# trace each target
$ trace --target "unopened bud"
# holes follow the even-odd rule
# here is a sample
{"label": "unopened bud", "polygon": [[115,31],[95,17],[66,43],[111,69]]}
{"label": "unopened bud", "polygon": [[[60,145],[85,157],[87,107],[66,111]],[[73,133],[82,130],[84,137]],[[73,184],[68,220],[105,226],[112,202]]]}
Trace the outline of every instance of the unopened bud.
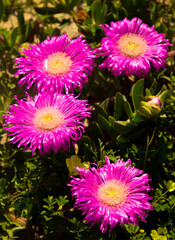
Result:
{"label": "unopened bud", "polygon": [[159,98],[157,97],[152,97],[151,99],[146,102],[142,101],[141,102],[141,109],[145,111],[143,112],[149,117],[159,114],[162,109],[162,104]]}
{"label": "unopened bud", "polygon": [[152,99],[147,102],[148,107],[149,106],[153,106],[160,107],[160,109],[162,105],[159,98],[157,97],[153,97]]}

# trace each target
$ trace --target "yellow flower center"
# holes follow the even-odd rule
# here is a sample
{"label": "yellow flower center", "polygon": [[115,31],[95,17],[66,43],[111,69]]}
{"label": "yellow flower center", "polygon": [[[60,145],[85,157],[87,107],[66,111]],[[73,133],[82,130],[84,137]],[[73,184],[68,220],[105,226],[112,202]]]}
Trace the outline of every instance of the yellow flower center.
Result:
{"label": "yellow flower center", "polygon": [[136,34],[128,33],[130,34],[126,34],[121,37],[118,42],[118,46],[122,54],[129,57],[134,58],[136,58],[140,56],[144,53],[145,53],[147,46],[146,42],[140,35]]}
{"label": "yellow flower center", "polygon": [[128,190],[126,186],[122,183],[113,179],[114,180],[110,180],[99,186],[99,188],[97,192],[98,194],[99,199],[105,204],[111,206],[118,206],[123,204],[126,200],[126,198],[128,194]]}
{"label": "yellow flower center", "polygon": [[63,124],[64,120],[64,115],[57,109],[53,107],[45,107],[47,108],[39,109],[35,114],[34,119],[34,123],[37,128],[42,130],[51,131],[58,127],[59,127]]}
{"label": "yellow flower center", "polygon": [[54,54],[53,54],[48,57],[44,62],[44,70],[48,73],[55,76],[58,75],[63,75],[67,72],[68,72],[72,64],[72,61],[69,56],[66,56],[66,53],[59,52]]}

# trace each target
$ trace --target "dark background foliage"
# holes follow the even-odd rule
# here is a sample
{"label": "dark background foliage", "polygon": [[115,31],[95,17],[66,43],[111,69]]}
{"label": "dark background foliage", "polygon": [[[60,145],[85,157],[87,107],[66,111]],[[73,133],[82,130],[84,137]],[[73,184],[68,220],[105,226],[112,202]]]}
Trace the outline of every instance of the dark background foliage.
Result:
{"label": "dark background foliage", "polygon": [[[25,96],[25,89],[17,85],[19,78],[14,76],[15,70],[14,58],[19,57],[20,46],[26,47],[27,44],[45,40],[47,36],[58,36],[66,32],[71,39],[81,34],[92,47],[99,47],[104,33],[99,25],[121,20],[126,17],[130,19],[137,16],[150,26],[155,25],[155,29],[160,33],[164,33],[172,44],[165,68],[158,71],[151,71],[144,81],[134,77],[117,77],[112,75],[107,71],[99,71],[98,66],[102,61],[99,57],[96,61],[97,67],[82,91],[80,98],[89,100],[89,104],[93,106],[91,119],[86,120],[86,132],[76,146],[67,152],[42,156],[37,152],[32,156],[31,152],[18,149],[16,145],[10,145],[8,136],[2,125],[4,120],[0,117],[0,238],[4,240],[9,239],[23,239],[27,240],[40,239],[84,239],[104,240],[109,239],[130,239],[134,240],[149,239],[158,240],[175,239],[174,219],[175,213],[175,199],[174,195],[175,187],[175,146],[175,103],[174,49],[175,37],[175,0],[144,0],[140,1],[134,0],[114,0],[110,1],[90,0],[51,0],[47,1],[17,0],[0,0],[0,78],[0,112],[2,116],[10,105],[15,103],[14,94],[21,98]],[[105,163],[104,156],[108,156],[114,162],[119,158],[126,160],[131,157],[134,166],[150,174],[151,185],[154,189],[151,194],[154,198],[152,203],[155,210],[149,213],[146,224],[139,221],[138,227],[131,224],[116,227],[113,231],[102,234],[99,229],[99,223],[91,228],[84,221],[80,211],[73,209],[74,201],[71,197],[70,189],[67,185],[74,168],[67,159],[71,158],[76,167],[75,155],[77,154],[80,162],[96,162],[100,166]],[[129,118],[127,109],[129,105],[134,112],[134,100],[140,102],[138,95],[139,89],[143,88],[142,95],[146,96],[146,89],[156,96],[164,85],[169,91],[161,113],[153,117],[148,117],[131,126],[126,124],[122,127],[117,121],[125,121]],[[28,92],[32,95],[36,94],[33,88]],[[79,90],[75,89],[75,94],[79,94]],[[124,95],[127,101],[123,101]]]}

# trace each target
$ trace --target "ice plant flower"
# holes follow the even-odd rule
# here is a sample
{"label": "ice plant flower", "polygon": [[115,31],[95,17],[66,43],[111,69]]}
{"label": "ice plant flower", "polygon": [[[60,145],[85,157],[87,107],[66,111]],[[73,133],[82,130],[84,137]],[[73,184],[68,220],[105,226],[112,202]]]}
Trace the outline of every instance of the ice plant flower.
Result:
{"label": "ice plant flower", "polygon": [[91,113],[88,111],[92,108],[87,105],[87,100],[79,100],[71,94],[64,95],[59,93],[43,92],[35,96],[33,101],[28,95],[28,99],[24,99],[18,100],[16,97],[17,104],[11,105],[9,110],[6,115],[3,116],[6,120],[4,129],[10,132],[9,136],[13,137],[9,140],[14,144],[18,142],[18,148],[22,145],[24,146],[24,150],[26,149],[31,150],[33,154],[37,148],[41,154],[50,153],[50,150],[53,149],[55,153],[59,151],[64,151],[71,148],[71,142],[73,145],[81,138],[82,134],[85,130],[84,124],[81,120],[87,117],[90,117]]}
{"label": "ice plant flower", "polygon": [[116,223],[125,224],[132,223],[137,225],[138,221],[138,217],[145,222],[145,218],[144,217],[148,215],[147,210],[153,210],[152,204],[149,202],[152,198],[146,193],[151,190],[152,190],[149,185],[150,180],[148,174],[143,174],[143,171],[131,166],[131,159],[125,162],[118,159],[116,163],[110,163],[109,158],[105,157],[107,163],[100,168],[91,167],[90,169],[76,168],[79,172],[80,178],[72,177],[69,186],[71,187],[72,195],[75,199],[75,207],[76,207],[83,211],[87,223],[91,222],[91,226],[99,222],[101,222],[100,228],[102,232],[106,232],[109,224],[111,230],[118,224]]}
{"label": "ice plant flower", "polygon": [[70,39],[65,33],[61,36],[55,36],[50,39],[50,36],[44,41],[35,45],[28,45],[28,49],[24,48],[22,52],[26,57],[15,58],[18,70],[15,75],[24,75],[18,82],[21,87],[24,83],[28,90],[32,84],[37,85],[38,92],[44,89],[48,86],[55,91],[62,91],[65,87],[66,92],[71,91],[77,87],[81,90],[85,83],[89,81],[87,75],[90,75],[93,69],[94,65],[94,59],[95,57],[94,52],[84,39],[83,41],[81,35],[75,39]]}
{"label": "ice plant flower", "polygon": [[107,57],[99,67],[103,69],[107,68],[113,74],[117,76],[124,75],[136,75],[139,77],[142,75],[147,76],[151,68],[151,65],[157,69],[157,70],[165,66],[166,59],[168,55],[167,51],[170,44],[168,39],[165,39],[165,35],[157,32],[154,28],[154,26],[150,27],[143,23],[141,19],[135,17],[131,20],[125,19],[121,21],[115,22],[111,22],[110,26],[106,24],[101,26],[107,36],[102,39],[100,48],[98,49],[103,57]]}

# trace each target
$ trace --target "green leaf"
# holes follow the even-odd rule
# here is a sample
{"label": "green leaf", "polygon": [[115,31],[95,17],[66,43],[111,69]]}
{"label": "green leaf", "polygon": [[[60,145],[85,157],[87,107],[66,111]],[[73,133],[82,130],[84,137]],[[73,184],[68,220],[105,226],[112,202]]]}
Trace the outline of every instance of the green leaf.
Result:
{"label": "green leaf", "polygon": [[108,119],[111,125],[113,126],[113,124],[116,120],[114,117],[110,116],[109,115]]}
{"label": "green leaf", "polygon": [[4,1],[0,0],[0,19],[1,19],[3,15],[4,5],[3,7],[3,2]]}
{"label": "green leaf", "polygon": [[117,121],[118,120],[120,119],[123,112],[124,104],[123,96],[122,94],[118,92],[117,94],[116,92],[116,95],[114,105],[114,117]]}
{"label": "green leaf", "polygon": [[5,35],[3,35],[5,42],[5,48],[6,50],[10,50],[9,38],[9,34]]}
{"label": "green leaf", "polygon": [[121,143],[127,143],[127,138],[124,137],[120,135],[117,137],[117,141]]}
{"label": "green leaf", "polygon": [[158,82],[154,81],[150,89],[149,89],[151,93],[151,95],[155,95],[157,88],[157,83]]}
{"label": "green leaf", "polygon": [[132,123],[129,119],[125,121],[115,121],[115,124],[117,122],[119,124],[126,127],[131,127],[132,128],[138,126],[136,123]]}
{"label": "green leaf", "polygon": [[153,240],[167,240],[167,237],[165,236],[159,235],[157,231],[155,230],[151,230],[151,234],[150,234]]}
{"label": "green leaf", "polygon": [[[44,199],[44,200],[48,205],[52,205],[55,204],[56,201],[54,200],[53,196],[47,196],[49,197]],[[44,207],[46,206],[45,204]]]}
{"label": "green leaf", "polygon": [[166,25],[164,23],[160,23],[162,24],[158,27],[158,31],[162,33],[166,34],[167,30]]}
{"label": "green leaf", "polygon": [[157,230],[158,233],[161,234],[166,234],[167,232],[167,228],[165,227],[159,227]]}
{"label": "green leaf", "polygon": [[23,226],[20,226],[12,228],[13,233],[16,234],[16,232],[20,230],[23,230],[27,227]]}
{"label": "green leaf", "polygon": [[148,118],[147,114],[148,114],[143,108],[142,106],[141,110],[143,111],[137,111],[133,118],[132,117],[132,122],[137,123],[139,123],[146,120]]}
{"label": "green leaf", "polygon": [[173,144],[172,142],[168,142],[167,144],[167,148],[170,149],[172,149],[174,145]]}
{"label": "green leaf", "polygon": [[18,16],[18,22],[20,30],[22,37],[22,41],[26,40],[25,39],[25,32],[26,32],[24,23],[25,23],[23,12],[24,11],[20,10],[18,12],[17,18]]}
{"label": "green leaf", "polygon": [[135,234],[139,231],[139,227],[140,226],[136,225],[129,223],[127,226],[126,224],[124,225],[126,229],[131,235]]}
{"label": "green leaf", "polygon": [[108,119],[108,114],[105,109],[100,106],[101,105],[95,104],[95,108],[97,112],[103,116],[104,118]]}
{"label": "green leaf", "polygon": [[173,195],[172,194],[169,198],[169,203],[172,208],[173,204],[175,207],[175,196]]}
{"label": "green leaf", "polygon": [[2,96],[0,96],[0,110],[5,110],[5,108],[4,97]]}
{"label": "green leaf", "polygon": [[134,121],[141,122],[141,115],[144,119],[145,117],[144,121],[145,120],[147,119],[145,118],[150,118],[151,112],[149,109],[143,106],[139,109],[141,110],[136,112],[140,115],[137,115],[137,116],[136,120],[135,118]]}
{"label": "green leaf", "polygon": [[165,185],[169,192],[173,192],[175,189],[175,182],[171,181],[173,180],[164,181],[166,180],[163,181]]}
{"label": "green leaf", "polygon": [[100,24],[100,16],[101,2],[97,0],[95,1],[94,1],[92,5],[91,12],[92,23],[95,24]]}
{"label": "green leaf", "polygon": [[131,107],[129,103],[126,99],[124,95],[124,104],[125,110],[127,114],[129,119],[133,119],[132,118],[134,114],[132,111]]}
{"label": "green leaf", "polygon": [[163,92],[159,95],[160,102],[163,103],[164,103],[168,95],[168,90]]}
{"label": "green leaf", "polygon": [[69,177],[70,176],[78,175],[79,174],[77,169],[73,168],[76,167],[81,167],[82,163],[81,165],[81,160],[77,155],[73,155],[69,158],[66,158],[66,165],[68,169],[69,173]]}
{"label": "green leaf", "polygon": [[18,35],[18,29],[20,28],[17,27],[15,28],[14,28],[11,34],[11,48],[13,48],[15,46],[17,37]]}
{"label": "green leaf", "polygon": [[146,88],[145,91],[146,96],[148,97],[152,96],[152,95],[149,89]]}
{"label": "green leaf", "polygon": [[31,32],[32,28],[32,23],[31,22],[27,22],[24,27],[25,27],[25,40],[28,39],[29,36]]}
{"label": "green leaf", "polygon": [[143,95],[144,83],[144,79],[140,79],[142,80],[137,81],[133,86],[131,90],[132,99],[135,111],[140,109],[140,95]]}
{"label": "green leaf", "polygon": [[137,127],[137,124],[131,123],[130,120],[125,120],[127,121],[115,121],[114,124],[114,129],[119,132],[121,133],[125,133],[131,130],[136,127]]}
{"label": "green leaf", "polygon": [[105,99],[100,105],[102,108],[106,110],[108,107],[110,98],[109,97]]}
{"label": "green leaf", "polygon": [[52,218],[53,217],[48,217],[45,215],[43,215],[44,219],[47,221],[51,220]]}
{"label": "green leaf", "polygon": [[67,199],[67,195],[63,196],[59,196],[59,199],[57,199],[57,203],[59,206],[63,206],[70,201]]}
{"label": "green leaf", "polygon": [[167,91],[167,88],[164,84],[161,89],[158,93],[158,94],[155,95],[158,96],[164,92],[165,91]]}
{"label": "green leaf", "polygon": [[93,122],[92,125],[92,135],[94,139],[98,142],[99,142],[98,139],[99,139],[103,142],[105,142],[105,139],[102,131],[98,123],[97,122]]}
{"label": "green leaf", "polygon": [[24,25],[25,21],[24,20],[24,15],[22,10],[19,10],[18,13],[17,18],[18,16],[18,22],[20,27]]}
{"label": "green leaf", "polygon": [[6,185],[6,180],[7,179],[3,178],[1,179],[0,180],[0,193],[3,193],[4,191],[4,189]]}
{"label": "green leaf", "polygon": [[115,133],[114,129],[113,128],[109,122],[101,115],[99,115],[98,118],[98,122],[101,128],[105,130],[111,135],[113,136]]}
{"label": "green leaf", "polygon": [[100,0],[95,0],[97,1],[93,1],[92,5],[91,12],[92,23],[95,24],[100,25],[98,24],[104,23],[105,19],[105,16],[107,11],[105,2],[103,2],[103,5],[102,5]]}
{"label": "green leaf", "polygon": [[150,19],[153,20],[155,11],[157,4],[158,3],[154,2],[153,5],[150,10]]}

